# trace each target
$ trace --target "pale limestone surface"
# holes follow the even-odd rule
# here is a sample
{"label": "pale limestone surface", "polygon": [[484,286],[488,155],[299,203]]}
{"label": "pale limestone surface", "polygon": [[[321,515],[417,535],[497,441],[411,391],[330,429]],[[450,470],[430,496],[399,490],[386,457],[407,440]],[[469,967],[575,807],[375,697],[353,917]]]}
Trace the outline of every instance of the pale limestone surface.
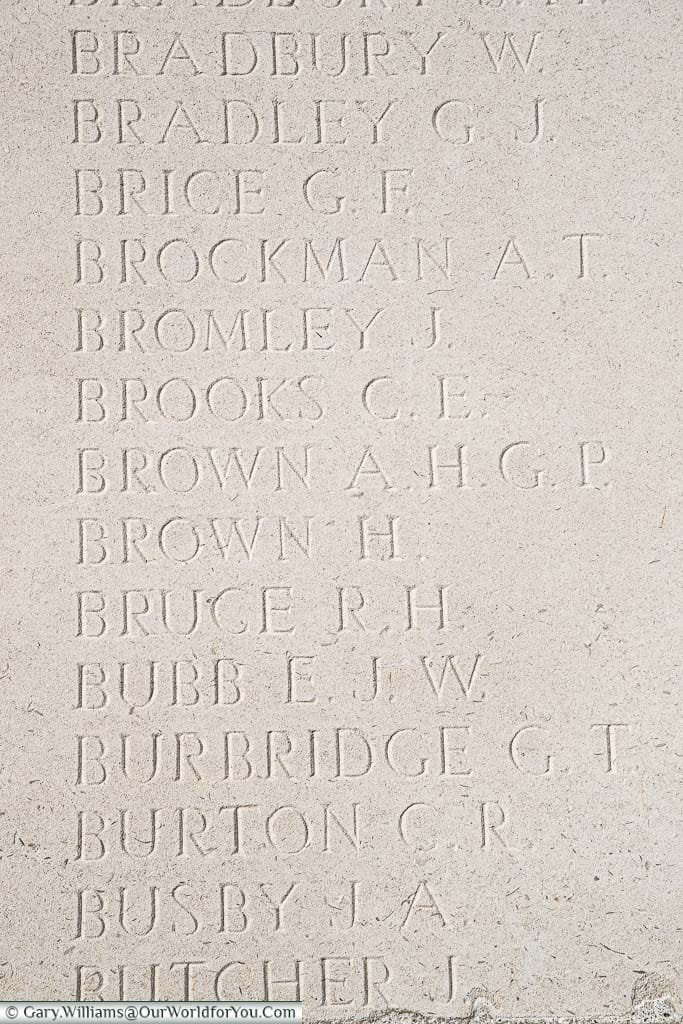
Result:
{"label": "pale limestone surface", "polygon": [[298,988],[310,1019],[418,1020],[462,1016],[669,1019],[679,1005],[681,929],[680,499],[680,4],[674,0],[358,0],[269,3],[2,0],[2,209],[2,705],[2,998],[296,998]]}

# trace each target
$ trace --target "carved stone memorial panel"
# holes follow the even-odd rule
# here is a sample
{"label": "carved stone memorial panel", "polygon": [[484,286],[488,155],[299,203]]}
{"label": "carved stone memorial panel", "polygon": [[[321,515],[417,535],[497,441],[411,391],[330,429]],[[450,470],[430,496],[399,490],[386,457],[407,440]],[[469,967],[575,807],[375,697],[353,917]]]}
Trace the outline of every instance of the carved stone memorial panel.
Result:
{"label": "carved stone memorial panel", "polygon": [[302,999],[308,1020],[364,1021],[379,1014],[583,1018],[677,1013],[682,915],[680,519],[680,1],[659,0],[2,0],[2,494],[0,995],[4,999]]}

